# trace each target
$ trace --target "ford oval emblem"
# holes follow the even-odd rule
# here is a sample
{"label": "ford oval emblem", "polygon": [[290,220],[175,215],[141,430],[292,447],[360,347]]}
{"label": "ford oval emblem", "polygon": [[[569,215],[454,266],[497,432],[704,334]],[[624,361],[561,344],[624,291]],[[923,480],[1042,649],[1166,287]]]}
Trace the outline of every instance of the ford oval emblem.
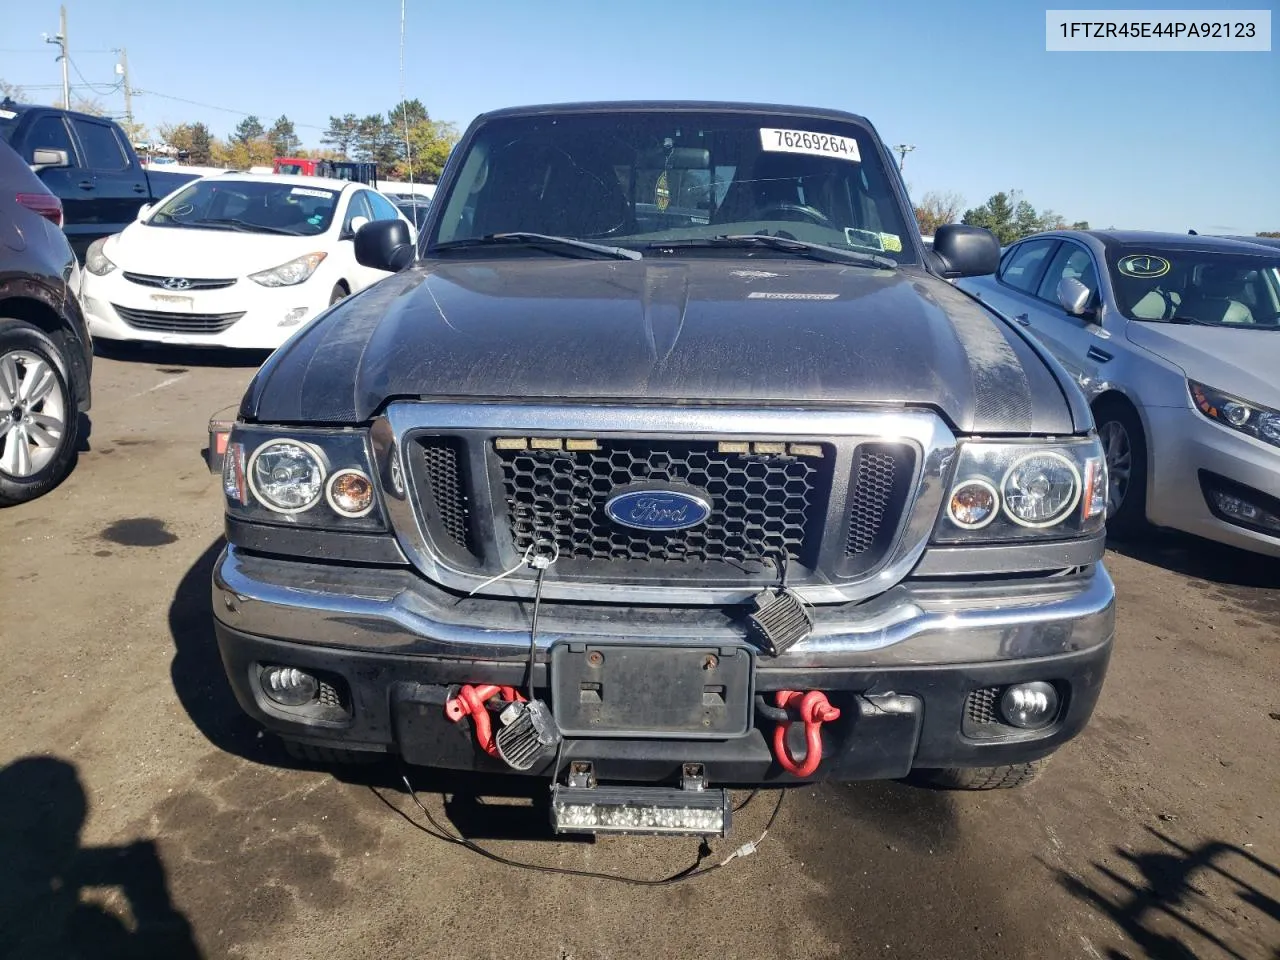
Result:
{"label": "ford oval emblem", "polygon": [[624,526],[644,531],[674,531],[689,528],[705,522],[711,514],[711,504],[700,496],[667,489],[639,489],[620,493],[609,499],[605,506],[606,513],[614,521]]}

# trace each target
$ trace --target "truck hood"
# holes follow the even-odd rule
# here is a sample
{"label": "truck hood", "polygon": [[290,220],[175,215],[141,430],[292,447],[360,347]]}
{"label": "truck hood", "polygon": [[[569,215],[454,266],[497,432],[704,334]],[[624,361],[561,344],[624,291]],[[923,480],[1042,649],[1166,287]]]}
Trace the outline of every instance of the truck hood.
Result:
{"label": "truck hood", "polygon": [[333,241],[326,235],[300,237],[226,230],[153,226],[135,221],[119,234],[110,237],[104,247],[104,254],[121,269],[139,273],[190,278],[222,278],[241,277],[278,266],[304,254],[330,249]]}
{"label": "truck hood", "polygon": [[406,398],[762,404],[864,404],[933,406],[961,432],[1070,433],[1079,428],[1058,376],[1018,333],[947,283],[915,270],[890,271],[790,259],[736,258],[647,259],[638,261],[558,260],[534,257],[496,260],[427,260],[348,299],[301,330],[263,366],[246,395],[241,412],[248,419],[278,422],[367,422],[389,399]]}
{"label": "truck hood", "polygon": [[1186,376],[1204,384],[1262,405],[1280,409],[1280,386],[1275,373],[1280,369],[1280,330],[1227,326],[1216,327],[1155,322],[1130,321],[1125,328],[1129,341],[1180,367]]}

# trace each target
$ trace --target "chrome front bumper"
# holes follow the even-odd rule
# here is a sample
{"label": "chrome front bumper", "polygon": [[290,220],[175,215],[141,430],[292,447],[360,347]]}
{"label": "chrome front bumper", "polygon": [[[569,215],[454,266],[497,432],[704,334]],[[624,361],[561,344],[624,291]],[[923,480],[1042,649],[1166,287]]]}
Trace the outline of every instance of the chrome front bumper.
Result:
{"label": "chrome front bumper", "polygon": [[[218,622],[240,633],[310,645],[410,657],[440,657],[524,664],[528,660],[532,603],[525,601],[458,596],[434,586],[411,570],[323,565],[267,558],[228,547],[220,558],[213,576],[213,606]],[[873,668],[975,663],[1048,657],[1086,651],[1108,643],[1114,632],[1114,586],[1102,563],[1078,575],[978,584],[901,583],[868,602],[815,608],[815,632],[779,658],[759,660],[759,675],[800,669]],[[568,639],[663,644],[739,643],[745,638],[741,621],[717,607],[641,607],[544,601],[539,616],[538,648],[542,657],[553,643]]]}

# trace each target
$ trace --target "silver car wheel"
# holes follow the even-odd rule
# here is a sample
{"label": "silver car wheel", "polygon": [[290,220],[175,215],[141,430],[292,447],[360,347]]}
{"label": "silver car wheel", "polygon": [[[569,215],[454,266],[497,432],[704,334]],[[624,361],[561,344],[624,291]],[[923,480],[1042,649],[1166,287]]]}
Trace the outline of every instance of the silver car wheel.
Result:
{"label": "silver car wheel", "polygon": [[1129,435],[1122,424],[1115,420],[1109,420],[1099,427],[1099,438],[1103,446],[1109,477],[1107,517],[1112,518],[1122,505],[1128,488],[1132,467],[1132,446]]}
{"label": "silver car wheel", "polygon": [[26,479],[44,469],[56,456],[66,429],[67,400],[56,373],[49,362],[35,353],[23,350],[13,350],[0,356],[0,472],[14,479]]}

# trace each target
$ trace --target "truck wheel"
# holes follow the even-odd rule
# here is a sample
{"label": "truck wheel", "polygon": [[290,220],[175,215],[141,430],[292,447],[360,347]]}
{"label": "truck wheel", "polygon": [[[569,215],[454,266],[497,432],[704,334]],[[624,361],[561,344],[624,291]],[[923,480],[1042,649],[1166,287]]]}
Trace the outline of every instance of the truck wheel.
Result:
{"label": "truck wheel", "polygon": [[1023,786],[1033,781],[1047,765],[1048,757],[1040,760],[1023,763],[991,767],[951,768],[932,771],[927,779],[932,785],[949,789],[974,790],[1009,789]]}
{"label": "truck wheel", "polygon": [[70,471],[74,460],[79,422],[78,406],[62,370],[66,367],[56,346],[41,329],[19,320],[0,318],[0,506],[16,505],[36,498],[56,487]]}
{"label": "truck wheel", "polygon": [[1131,536],[1142,532],[1146,524],[1145,510],[1147,459],[1145,438],[1141,424],[1135,412],[1122,401],[1104,399],[1095,408],[1094,415],[1098,433],[1107,462],[1109,477],[1107,527],[1111,532]]}
{"label": "truck wheel", "polygon": [[291,758],[307,762],[328,765],[346,765],[374,763],[385,755],[370,751],[347,750],[341,748],[325,747],[282,738],[285,751]]}

